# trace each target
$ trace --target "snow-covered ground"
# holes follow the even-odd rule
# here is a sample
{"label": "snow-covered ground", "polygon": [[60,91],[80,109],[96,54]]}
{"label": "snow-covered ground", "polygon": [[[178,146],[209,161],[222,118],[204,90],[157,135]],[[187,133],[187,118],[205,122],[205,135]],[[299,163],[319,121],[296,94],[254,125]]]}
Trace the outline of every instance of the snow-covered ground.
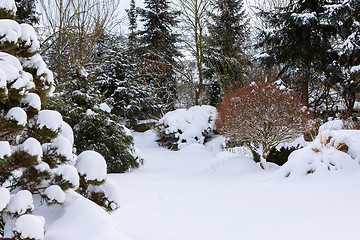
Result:
{"label": "snow-covered ground", "polygon": [[134,133],[135,143],[146,163],[143,167],[131,173],[110,175],[110,179],[116,181],[122,194],[121,207],[112,216],[126,234],[135,240],[251,240],[255,239],[268,240],[272,239],[281,240],[356,240],[360,239],[360,208],[359,204],[360,194],[360,174],[317,176],[308,176],[303,178],[289,179],[276,177],[276,169],[263,171],[247,157],[224,158],[232,154],[220,153],[195,143],[176,152],[156,146],[154,132],[143,133]]}

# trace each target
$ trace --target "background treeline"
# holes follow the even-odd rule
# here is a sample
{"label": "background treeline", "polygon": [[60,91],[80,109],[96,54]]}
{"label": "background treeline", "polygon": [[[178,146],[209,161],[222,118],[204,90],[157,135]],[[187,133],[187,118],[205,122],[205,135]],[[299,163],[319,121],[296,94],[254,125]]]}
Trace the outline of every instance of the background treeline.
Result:
{"label": "background treeline", "polygon": [[[144,8],[138,8],[132,0],[127,11],[127,20],[121,19],[117,12],[119,1],[79,0],[18,0],[19,20],[23,22],[39,23],[42,54],[54,73],[57,86],[56,92],[47,102],[47,108],[58,110],[75,130],[75,146],[80,151],[90,149],[99,151],[113,167],[111,171],[126,171],[140,165],[141,161],[134,152],[132,139],[123,125],[132,128],[145,119],[161,117],[166,112],[179,108],[205,104],[216,106],[236,90],[252,82],[272,82],[291,89],[301,97],[304,104],[317,116],[326,118],[340,111],[347,117],[354,116],[355,103],[360,91],[360,3],[356,0],[258,0],[247,3],[242,0],[144,0]],[[120,33],[118,26],[126,21],[129,26],[127,33]],[[35,11],[36,3],[39,8],[40,14]]]}

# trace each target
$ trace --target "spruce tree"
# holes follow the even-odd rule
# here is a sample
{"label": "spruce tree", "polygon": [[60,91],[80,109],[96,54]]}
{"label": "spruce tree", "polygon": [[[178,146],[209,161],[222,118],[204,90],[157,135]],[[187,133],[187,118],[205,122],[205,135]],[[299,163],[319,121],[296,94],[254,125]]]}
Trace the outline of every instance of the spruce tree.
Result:
{"label": "spruce tree", "polygon": [[335,33],[337,29],[326,23],[325,17],[325,6],[327,2],[323,0],[297,0],[291,2],[285,7],[268,11],[260,11],[259,14],[271,28],[263,30],[258,37],[258,47],[264,50],[263,54],[259,55],[265,66],[266,65],[281,64],[282,70],[278,77],[295,76],[301,76],[297,83],[301,91],[303,102],[307,107],[309,99],[309,85],[312,79],[322,76],[329,80],[328,75],[332,75],[331,80],[336,81],[340,80],[337,66],[332,65],[334,60],[337,59],[337,55],[331,44],[331,38]]}
{"label": "spruce tree", "polygon": [[139,9],[139,13],[145,29],[139,32],[141,62],[140,71],[143,77],[146,81],[155,91],[155,96],[159,99],[159,103],[163,109],[167,110],[174,109],[174,105],[176,100],[176,81],[174,68],[175,68],[176,63],[174,58],[180,54],[176,46],[178,39],[178,35],[173,32],[174,28],[178,24],[176,19],[180,12],[170,10],[170,2],[166,0],[145,0],[145,9]]}
{"label": "spruce tree", "polygon": [[137,17],[138,15],[135,3],[135,0],[131,0],[130,7],[130,8],[126,10],[128,16],[129,22],[129,31],[130,31],[128,39],[129,43],[131,49],[135,49],[135,47],[137,43],[137,38],[136,34],[137,26]]}
{"label": "spruce tree", "polygon": [[[209,47],[207,51],[206,62],[213,80],[211,89],[214,94],[216,91],[216,85],[220,88],[221,92],[226,94],[230,92],[244,84],[244,74],[247,62],[245,49],[247,44],[249,31],[248,26],[249,21],[244,8],[242,0],[215,0],[214,9],[212,13],[210,13],[211,21],[208,27],[210,35],[208,39],[208,43]],[[211,98],[218,98],[215,96],[211,96]]]}
{"label": "spruce tree", "polygon": [[39,19],[38,18],[38,14],[36,11],[36,4],[37,0],[15,0],[17,8],[17,20],[22,23],[34,24],[38,23]]}
{"label": "spruce tree", "polygon": [[146,119],[146,117],[154,111],[153,107],[154,103],[150,94],[149,95],[150,89],[142,80],[139,74],[136,56],[134,56],[133,47],[130,42],[130,38],[128,43],[122,38],[124,37],[106,33],[98,44],[98,50],[96,59],[97,81],[96,83],[104,96],[106,101],[110,106],[112,110],[112,113],[123,118],[130,127],[136,125],[139,119]]}

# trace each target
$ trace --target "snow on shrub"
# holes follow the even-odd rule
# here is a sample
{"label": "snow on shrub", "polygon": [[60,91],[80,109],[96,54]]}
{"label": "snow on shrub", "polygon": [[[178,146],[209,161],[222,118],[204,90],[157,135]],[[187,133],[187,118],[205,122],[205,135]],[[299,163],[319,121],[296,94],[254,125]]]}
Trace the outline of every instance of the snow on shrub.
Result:
{"label": "snow on shrub", "polygon": [[15,107],[10,109],[5,117],[6,120],[10,120],[17,121],[15,122],[19,125],[25,126],[25,125],[27,122],[27,117],[26,113],[22,108],[18,107]]}
{"label": "snow on shrub", "polygon": [[45,239],[44,238],[44,229],[45,221],[44,217],[40,216],[30,215],[32,214],[21,215],[15,222],[14,230],[13,230],[16,237],[16,239],[41,240]]}
{"label": "snow on shrub", "polygon": [[282,89],[269,83],[253,83],[236,91],[226,99],[220,107],[218,113],[215,123],[216,128],[226,139],[239,145],[245,145],[250,148],[254,156],[254,160],[261,161],[261,166],[267,169],[267,164],[266,159],[272,149],[282,143],[289,142],[294,140],[301,136],[306,128],[311,115],[307,108],[303,106],[300,99],[288,89]]}
{"label": "snow on shrub", "polygon": [[158,134],[160,138],[160,143],[161,145],[174,150],[178,150],[187,145],[194,143],[198,143],[202,144],[206,142],[211,135],[213,131],[213,124],[215,119],[216,113],[216,108],[212,106],[206,105],[201,106],[195,106],[188,109],[178,109],[174,111],[166,113],[163,118],[159,120],[158,129]]}
{"label": "snow on shrub", "polygon": [[116,191],[114,187],[106,180],[107,172],[107,168],[105,159],[102,155],[94,151],[83,151],[78,157],[76,167],[80,175],[80,182],[79,193],[85,196],[96,203],[103,207],[109,211],[113,211],[119,207],[119,203],[116,198],[113,197]]}
{"label": "snow on shrub", "polygon": [[44,196],[47,198],[49,203],[55,203],[59,204],[64,203],[64,202],[66,198],[64,191],[59,187],[61,186],[56,185],[52,185],[48,187],[47,187],[44,192]]}
{"label": "snow on shrub", "polygon": [[80,175],[80,176],[84,176],[85,180],[90,181],[96,181],[100,182],[106,179],[107,171],[107,169],[106,162],[102,155],[94,151],[84,151],[78,156],[77,161],[76,167]]}
{"label": "snow on shrub", "polygon": [[311,144],[299,150],[292,152],[287,161],[276,174],[282,178],[297,178],[309,175],[320,175],[335,172],[343,172],[360,171],[360,130],[344,130],[332,131],[326,130],[321,132]]}
{"label": "snow on shrub", "polygon": [[15,194],[11,195],[10,204],[9,202],[8,211],[11,213],[16,213],[20,215],[25,213],[30,212],[34,209],[32,193],[26,190],[21,190]]}

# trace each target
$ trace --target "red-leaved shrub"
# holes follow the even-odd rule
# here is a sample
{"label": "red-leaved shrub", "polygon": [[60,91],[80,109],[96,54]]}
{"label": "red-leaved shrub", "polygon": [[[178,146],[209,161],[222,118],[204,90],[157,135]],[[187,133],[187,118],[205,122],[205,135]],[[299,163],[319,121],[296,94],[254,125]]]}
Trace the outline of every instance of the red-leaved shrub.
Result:
{"label": "red-leaved shrub", "polygon": [[275,147],[282,143],[292,141],[301,136],[304,131],[307,127],[311,114],[301,101],[294,93],[287,89],[281,89],[277,86],[267,83],[253,83],[236,91],[224,101],[218,110],[218,114],[215,123],[215,128],[229,141],[244,144],[250,148],[254,155],[254,161],[259,155],[263,169],[267,167],[266,159],[270,151]]}

